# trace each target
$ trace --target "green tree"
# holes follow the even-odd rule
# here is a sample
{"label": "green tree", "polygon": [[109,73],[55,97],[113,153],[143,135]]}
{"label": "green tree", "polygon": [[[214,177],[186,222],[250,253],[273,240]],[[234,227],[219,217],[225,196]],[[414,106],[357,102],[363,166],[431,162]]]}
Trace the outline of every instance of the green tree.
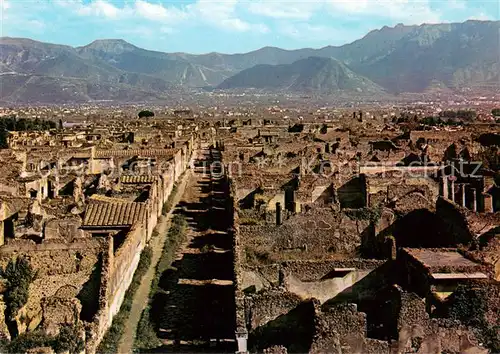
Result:
{"label": "green tree", "polygon": [[145,118],[154,117],[154,112],[147,110],[143,110],[138,113],[138,117],[141,118]]}
{"label": "green tree", "polygon": [[493,116],[500,116],[500,108],[494,108],[491,112]]}
{"label": "green tree", "polygon": [[60,328],[60,332],[53,342],[52,346],[56,353],[68,352],[71,353],[79,353],[83,351],[85,344],[79,333],[81,329],[75,325],[65,325]]}
{"label": "green tree", "polygon": [[7,314],[10,319],[14,319],[18,312],[26,303],[28,299],[29,286],[35,278],[35,274],[29,262],[23,257],[19,257],[16,259],[11,259],[4,270],[2,272],[2,277],[7,280],[8,289],[5,294],[5,300],[7,307]]}

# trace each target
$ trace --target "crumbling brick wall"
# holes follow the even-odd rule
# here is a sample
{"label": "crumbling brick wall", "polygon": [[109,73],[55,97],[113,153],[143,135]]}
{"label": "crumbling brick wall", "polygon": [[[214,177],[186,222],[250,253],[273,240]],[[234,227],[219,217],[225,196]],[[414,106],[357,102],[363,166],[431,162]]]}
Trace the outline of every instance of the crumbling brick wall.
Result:
{"label": "crumbling brick wall", "polygon": [[366,316],[363,312],[358,312],[356,305],[347,303],[333,306],[324,309],[316,308],[315,333],[310,353],[323,353],[327,352],[338,353],[366,353]]}
{"label": "crumbling brick wall", "polygon": [[468,244],[474,239],[474,235],[470,232],[469,224],[466,218],[466,214],[464,210],[463,210],[455,204],[443,198],[439,198],[436,205],[436,214],[442,219],[448,230],[449,234],[454,236],[454,241],[456,245],[461,244]]}
{"label": "crumbling brick wall", "polygon": [[[98,261],[100,255],[105,247],[105,243],[98,239],[82,239],[74,243],[69,243],[53,240],[47,241],[41,244],[36,244],[32,242],[19,242],[15,245],[11,245],[0,248],[0,266],[5,267],[10,259],[21,256],[27,259],[33,268],[37,275],[36,279],[30,284],[27,304],[20,310],[16,320],[19,334],[27,330],[32,330],[39,326],[44,319],[47,323],[52,321],[52,314],[57,312],[46,312],[41,304],[48,299],[55,296],[62,296],[63,292],[61,289],[73,289],[72,295],[78,312],[80,307],[76,296],[90,276]],[[78,318],[79,314],[74,315]]]}
{"label": "crumbling brick wall", "polygon": [[372,231],[369,220],[354,220],[342,212],[335,212],[330,209],[313,209],[308,212],[295,215],[284,221],[282,225],[278,226],[270,224],[263,226],[240,226],[242,246],[246,253],[246,261],[249,262],[249,252],[257,253],[260,258],[267,257],[270,262],[290,258],[295,254],[300,254],[301,258],[314,259],[325,257],[337,256],[341,258],[354,255],[364,240],[369,239],[369,235]]}
{"label": "crumbling brick wall", "polygon": [[274,288],[246,298],[246,305],[248,317],[248,326],[250,331],[249,344],[252,351],[259,351],[274,345],[282,345],[286,347],[289,352],[308,352],[312,338],[314,326],[314,307],[313,302],[309,300],[305,301],[298,297],[285,291],[284,289]]}

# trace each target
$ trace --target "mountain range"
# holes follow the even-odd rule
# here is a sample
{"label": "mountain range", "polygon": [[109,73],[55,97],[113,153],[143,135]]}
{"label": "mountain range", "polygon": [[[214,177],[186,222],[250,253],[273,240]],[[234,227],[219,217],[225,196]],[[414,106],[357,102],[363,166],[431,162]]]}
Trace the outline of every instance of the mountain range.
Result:
{"label": "mountain range", "polygon": [[441,87],[452,90],[471,88],[486,90],[498,90],[500,86],[500,21],[470,21],[462,23],[386,27],[372,31],[362,38],[350,44],[313,49],[286,50],[273,47],[266,47],[245,54],[229,54],[211,53],[200,55],[156,52],[139,48],[122,40],[97,40],[83,47],[76,47],[38,42],[30,39],[4,37],[0,39],[0,100],[4,102],[23,103],[50,103],[83,102],[99,100],[132,101],[163,99],[173,94],[204,87],[226,90],[250,88],[277,91],[330,93],[340,91],[373,94],[383,93],[424,92],[434,87]]}

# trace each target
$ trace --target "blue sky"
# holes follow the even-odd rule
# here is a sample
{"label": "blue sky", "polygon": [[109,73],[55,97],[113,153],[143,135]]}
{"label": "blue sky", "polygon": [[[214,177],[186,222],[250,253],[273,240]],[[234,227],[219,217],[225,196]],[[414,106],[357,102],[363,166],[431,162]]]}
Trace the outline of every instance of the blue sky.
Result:
{"label": "blue sky", "polygon": [[42,41],[78,46],[87,44],[96,39],[111,38],[120,38],[143,48],[171,52],[204,53],[214,51],[228,53],[245,52],[265,46],[276,46],[289,49],[344,44],[360,38],[372,29],[404,23],[408,25],[445,22],[461,22],[469,19],[500,20],[500,0],[317,0],[311,1],[283,0],[64,0],[0,0],[1,20],[1,36],[26,37]]}

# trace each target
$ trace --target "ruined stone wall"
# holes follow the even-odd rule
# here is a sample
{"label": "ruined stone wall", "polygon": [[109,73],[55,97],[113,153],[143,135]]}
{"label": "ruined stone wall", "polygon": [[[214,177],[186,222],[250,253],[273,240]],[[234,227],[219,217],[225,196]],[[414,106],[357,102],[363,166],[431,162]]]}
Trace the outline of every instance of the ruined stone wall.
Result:
{"label": "ruined stone wall", "polygon": [[338,199],[340,203],[341,208],[361,208],[366,206],[367,196],[366,179],[364,175],[360,175],[351,179],[345,183],[337,187],[337,193]]}
{"label": "ruined stone wall", "polygon": [[430,178],[424,177],[411,177],[407,176],[393,177],[383,175],[385,176],[371,176],[367,178],[368,191],[369,195],[369,205],[374,206],[387,203],[388,202],[396,202],[401,199],[402,200],[411,193],[419,193],[428,201],[423,204],[434,204],[439,196],[439,184]]}
{"label": "ruined stone wall", "polygon": [[316,313],[314,339],[309,353],[389,353],[389,344],[383,341],[367,338],[367,330],[366,315],[358,311],[355,304],[342,304],[322,309],[317,306]]}
{"label": "ruined stone wall", "polygon": [[175,174],[173,166],[169,166],[168,170],[164,171],[162,175],[161,176],[162,189],[163,191],[161,201],[162,207],[164,203],[166,203],[172,191],[175,181]]}
{"label": "ruined stone wall", "polygon": [[334,277],[312,282],[304,282],[298,279],[292,274],[286,276],[284,280],[284,286],[289,292],[305,299],[312,298],[319,300],[321,304],[324,303],[345,291],[351,292],[351,288],[369,275],[372,272],[368,270],[363,271],[353,270],[342,276]]}
{"label": "ruined stone wall", "polygon": [[262,226],[240,226],[242,245],[244,250],[256,253],[261,255],[266,254],[270,260],[275,261],[293,258],[300,254],[300,258],[313,259],[336,256],[342,258],[353,255],[371,231],[369,220],[353,220],[344,213],[326,209],[317,208],[301,214],[293,215],[279,226],[270,224]]}
{"label": "ruined stone wall", "polygon": [[462,130],[452,131],[441,130],[437,131],[410,131],[410,139],[414,144],[419,139],[426,139],[426,141],[447,141],[451,143],[459,140],[463,138],[470,138],[470,132]]}
{"label": "ruined stone wall", "polygon": [[44,239],[46,240],[55,239],[68,242],[72,242],[83,237],[84,235],[83,230],[79,229],[81,225],[82,221],[80,217],[67,217],[65,218],[53,219],[46,222],[44,230]]}
{"label": "ruined stone wall", "polygon": [[146,244],[147,237],[146,230],[143,224],[137,224],[128,233],[124,242],[117,251],[114,256],[109,275],[109,310],[109,318],[113,318],[118,312],[124,297],[125,293],[129,286],[140,258],[141,253]]}
{"label": "ruined stone wall", "polygon": [[361,165],[359,168],[359,173],[364,174],[368,176],[373,176],[379,174],[385,173],[386,174],[391,173],[395,173],[400,175],[400,176],[412,174],[413,175],[424,175],[428,173],[433,174],[440,169],[440,166],[410,166],[412,167],[404,166],[398,166],[392,161],[389,162],[366,165]]}
{"label": "ruined stone wall", "polygon": [[299,305],[302,301],[302,299],[296,295],[284,291],[279,289],[270,289],[245,298],[245,305],[247,316],[248,329],[253,330],[287,313]]}
{"label": "ruined stone wall", "polygon": [[336,269],[353,268],[360,270],[372,270],[384,264],[386,262],[382,260],[359,259],[354,258],[350,259],[331,260],[315,261],[304,260],[294,261],[286,261],[282,263],[283,268],[288,272],[292,273],[295,276],[302,281],[309,282],[320,280],[325,277],[331,272]]}
{"label": "ruined stone wall", "polygon": [[62,242],[59,240],[48,240],[40,244],[25,240],[17,240],[7,245],[0,247],[0,266],[5,267],[9,260],[15,257],[23,256],[29,260],[33,268],[38,272],[39,276],[71,274],[80,271],[84,271],[92,268],[97,260],[97,256],[102,250],[104,246],[103,242],[98,239],[81,239],[76,242],[70,243]]}
{"label": "ruined stone wall", "polygon": [[466,212],[455,204],[445,199],[440,197],[436,204],[436,214],[442,219],[446,226],[450,235],[453,235],[454,241],[457,244],[467,244],[472,241],[475,237],[470,230],[469,224],[466,218]]}
{"label": "ruined stone wall", "polygon": [[155,194],[150,193],[150,197],[146,203],[146,209],[147,213],[146,217],[147,219],[145,224],[146,232],[146,242],[147,240],[148,242],[151,237],[158,220],[156,200],[157,196],[156,192]]}
{"label": "ruined stone wall", "polygon": [[22,333],[27,330],[35,330],[42,322],[46,324],[57,320],[51,315],[58,312],[51,306],[43,308],[42,304],[55,297],[63,297],[73,304],[72,308],[77,310],[81,307],[76,297],[84,285],[89,279],[98,262],[100,255],[106,247],[106,243],[98,239],[84,239],[73,243],[67,243],[63,240],[52,240],[39,244],[27,241],[20,242],[0,248],[0,265],[3,269],[11,259],[22,256],[30,263],[37,275],[35,279],[30,285],[27,304],[20,310],[16,320],[18,333]]}
{"label": "ruined stone wall", "polygon": [[407,292],[396,286],[397,293],[395,293],[395,298],[390,302],[396,306],[397,320],[398,344],[398,352],[421,352],[425,353],[444,352],[452,352],[456,353],[465,351],[473,348],[478,349],[478,342],[473,331],[459,322],[441,318],[433,318],[432,320],[426,310],[426,305],[422,298],[413,293]]}
{"label": "ruined stone wall", "polygon": [[253,267],[244,267],[241,272],[241,287],[248,292],[274,288],[280,286],[287,291],[304,299],[315,298],[323,303],[340,295],[353,301],[362,301],[373,297],[378,290],[390,283],[388,275],[388,268],[385,261],[356,259],[347,260],[317,261],[288,261],[267,266]]}
{"label": "ruined stone wall", "polygon": [[8,182],[12,184],[8,184],[4,182],[5,183],[0,183],[0,192],[9,194],[13,196],[20,196],[19,190],[19,186],[16,182],[16,184],[13,182]]}
{"label": "ruined stone wall", "polygon": [[173,161],[174,165],[174,179],[177,180],[184,170],[183,167],[184,166],[183,159],[182,150],[180,149],[175,153]]}
{"label": "ruined stone wall", "polygon": [[232,219],[230,222],[231,228],[231,232],[233,236],[232,253],[233,251],[233,260],[235,299],[235,319],[236,329],[238,332],[245,333],[247,338],[242,339],[242,343],[238,343],[239,350],[246,350],[248,336],[246,322],[245,302],[245,298],[242,275],[242,258],[243,254],[240,237],[240,225],[238,212],[234,197],[235,195],[235,188],[233,180],[229,178],[230,203],[232,211]]}
{"label": "ruined stone wall", "polygon": [[102,262],[100,276],[100,283],[98,303],[98,308],[97,312],[94,316],[92,323],[88,324],[86,332],[87,336],[86,337],[85,350],[89,353],[95,353],[96,349],[106,333],[107,329],[111,326],[113,317],[110,316],[109,305],[109,299],[111,296],[109,282],[110,284],[110,276],[113,266],[113,259],[114,249],[112,236],[109,236],[106,240],[106,249],[102,254]]}
{"label": "ruined stone wall", "polygon": [[89,161],[89,170],[90,174],[99,174],[108,169],[114,166],[114,163],[112,159],[103,159],[91,158]]}
{"label": "ruined stone wall", "polygon": [[[115,253],[113,249],[112,238],[108,240],[108,247],[106,252],[104,252],[101,282],[101,295],[99,301],[99,310],[92,325],[92,337],[87,344],[87,350],[92,353],[97,347],[105,334],[107,329],[111,326],[113,318],[118,312],[122,304],[126,292],[132,280],[135,271],[139,262],[141,254],[153,229],[147,225],[156,224],[157,215],[151,211],[149,220],[137,224],[130,229],[123,243]],[[157,199],[161,199],[166,203],[172,191],[175,182],[185,170],[188,164],[183,164],[181,149],[176,154],[174,158],[172,167],[163,173],[160,180],[163,187],[154,189],[151,199],[148,203],[152,203]],[[151,206],[150,210],[155,210]]]}

